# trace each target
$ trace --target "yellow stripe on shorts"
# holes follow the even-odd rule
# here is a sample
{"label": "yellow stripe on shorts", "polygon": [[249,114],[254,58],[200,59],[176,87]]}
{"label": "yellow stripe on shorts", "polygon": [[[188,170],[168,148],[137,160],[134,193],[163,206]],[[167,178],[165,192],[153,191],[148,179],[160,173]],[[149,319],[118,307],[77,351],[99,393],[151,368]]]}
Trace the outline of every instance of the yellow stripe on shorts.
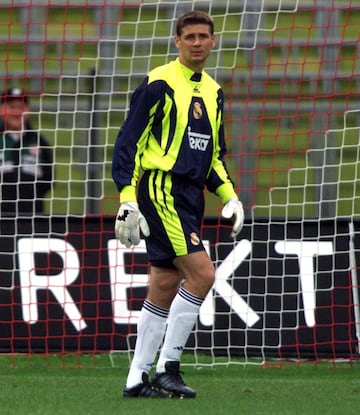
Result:
{"label": "yellow stripe on shorts", "polygon": [[188,252],[186,241],[183,230],[181,220],[175,208],[173,195],[171,195],[172,183],[172,177],[170,173],[159,171],[152,171],[148,183],[150,197],[162,222],[168,237],[177,256],[186,255]]}

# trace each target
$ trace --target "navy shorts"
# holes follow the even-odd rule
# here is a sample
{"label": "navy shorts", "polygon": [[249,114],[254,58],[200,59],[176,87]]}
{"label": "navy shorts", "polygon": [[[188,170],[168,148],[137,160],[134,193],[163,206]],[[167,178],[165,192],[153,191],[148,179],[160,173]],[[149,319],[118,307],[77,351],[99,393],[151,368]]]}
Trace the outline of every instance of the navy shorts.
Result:
{"label": "navy shorts", "polygon": [[150,236],[145,239],[149,261],[152,265],[169,267],[175,257],[186,255],[197,251],[204,250],[200,235],[204,209],[204,190],[178,177],[166,172],[156,170],[145,172],[140,180],[138,190],[138,201],[140,210],[147,220],[150,230]]}

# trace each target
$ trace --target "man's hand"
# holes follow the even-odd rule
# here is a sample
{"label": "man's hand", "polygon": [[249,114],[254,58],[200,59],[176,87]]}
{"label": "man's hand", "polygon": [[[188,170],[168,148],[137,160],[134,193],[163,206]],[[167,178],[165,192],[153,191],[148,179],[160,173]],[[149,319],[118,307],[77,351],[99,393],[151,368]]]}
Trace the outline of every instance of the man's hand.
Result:
{"label": "man's hand", "polygon": [[230,235],[232,238],[236,238],[243,226],[244,220],[244,212],[242,202],[234,198],[231,198],[224,206],[221,213],[224,218],[229,219],[233,219],[233,226],[232,231]]}
{"label": "man's hand", "polygon": [[115,234],[117,239],[128,248],[134,245],[138,245],[140,241],[140,228],[145,237],[150,235],[150,230],[146,220],[139,210],[137,202],[123,202],[120,206],[116,219],[115,224]]}

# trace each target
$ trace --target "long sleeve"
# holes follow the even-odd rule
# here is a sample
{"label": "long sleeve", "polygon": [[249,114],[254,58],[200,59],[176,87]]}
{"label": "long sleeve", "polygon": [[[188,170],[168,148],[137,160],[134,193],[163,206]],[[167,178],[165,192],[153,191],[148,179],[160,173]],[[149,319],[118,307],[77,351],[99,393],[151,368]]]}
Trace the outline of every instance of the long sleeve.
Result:
{"label": "long sleeve", "polygon": [[152,126],[154,116],[152,108],[156,106],[157,98],[148,86],[148,78],[146,78],[140,86],[135,91],[131,99],[130,107],[128,115],[123,125],[120,129],[115,143],[112,166],[112,175],[119,192],[124,192],[128,201],[136,199],[135,193],[141,165],[141,157],[147,142],[147,138]]}
{"label": "long sleeve", "polygon": [[224,158],[226,152],[226,148],[223,119],[223,104],[224,100],[222,91],[220,88],[217,100],[218,105],[217,118],[217,141],[215,146],[211,170],[208,176],[206,183],[208,190],[218,195],[221,199],[224,205],[229,199],[233,197],[237,198],[234,188],[233,183],[230,178]]}

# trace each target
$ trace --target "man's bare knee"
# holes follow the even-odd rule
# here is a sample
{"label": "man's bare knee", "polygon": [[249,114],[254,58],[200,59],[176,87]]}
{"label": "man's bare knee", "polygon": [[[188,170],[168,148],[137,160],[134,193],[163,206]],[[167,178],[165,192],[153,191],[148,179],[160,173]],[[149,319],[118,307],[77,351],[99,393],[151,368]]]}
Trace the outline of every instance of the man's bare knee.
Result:
{"label": "man's bare knee", "polygon": [[150,276],[150,281],[147,299],[151,302],[161,307],[165,308],[169,308],[173,299],[177,292],[182,278],[177,270],[173,269],[162,268],[156,267],[151,267]]}
{"label": "man's bare knee", "polygon": [[201,298],[204,298],[214,283],[215,279],[215,271],[212,263],[205,251],[199,252],[182,257],[178,257],[173,261],[185,278],[184,288]]}

